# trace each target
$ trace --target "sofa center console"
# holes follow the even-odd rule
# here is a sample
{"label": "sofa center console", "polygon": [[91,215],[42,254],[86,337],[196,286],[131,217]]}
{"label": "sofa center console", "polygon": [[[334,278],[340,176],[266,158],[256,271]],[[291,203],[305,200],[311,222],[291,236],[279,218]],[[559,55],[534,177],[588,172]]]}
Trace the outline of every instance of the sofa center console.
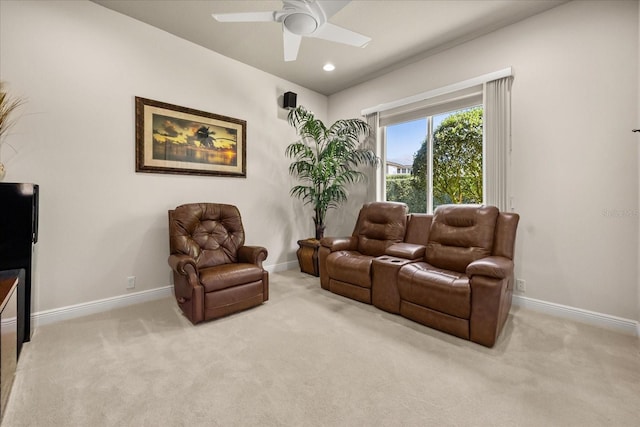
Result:
{"label": "sofa center console", "polygon": [[401,267],[414,261],[412,260],[385,255],[375,258],[372,262],[372,304],[382,310],[396,314],[400,314],[400,297],[396,283],[396,277]]}

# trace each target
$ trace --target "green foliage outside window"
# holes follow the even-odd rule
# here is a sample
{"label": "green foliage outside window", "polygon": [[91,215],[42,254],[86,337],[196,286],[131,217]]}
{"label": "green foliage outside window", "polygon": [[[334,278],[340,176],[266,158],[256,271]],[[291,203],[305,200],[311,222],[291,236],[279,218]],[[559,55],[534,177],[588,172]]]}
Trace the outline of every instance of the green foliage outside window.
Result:
{"label": "green foliage outside window", "polygon": [[407,204],[410,212],[414,213],[419,212],[426,212],[426,201],[425,192],[417,188],[414,184],[414,178],[409,174],[399,174],[395,175],[387,175],[386,180],[386,200],[403,202]]}
{"label": "green foliage outside window", "polygon": [[[434,133],[433,140],[433,202],[434,208],[439,205],[449,203],[482,203],[482,108],[477,107],[469,110],[456,113],[443,120]],[[427,145],[426,139],[414,157],[413,170],[413,186],[419,191],[426,193]]]}
{"label": "green foliage outside window", "polygon": [[[482,164],[483,138],[482,140],[483,111],[480,106],[472,109],[455,113],[443,120],[434,133],[433,140],[433,207],[449,203],[482,203],[483,195]],[[427,158],[427,138],[414,156],[412,175],[387,176],[387,200],[403,201],[409,205],[411,212],[426,212]]]}

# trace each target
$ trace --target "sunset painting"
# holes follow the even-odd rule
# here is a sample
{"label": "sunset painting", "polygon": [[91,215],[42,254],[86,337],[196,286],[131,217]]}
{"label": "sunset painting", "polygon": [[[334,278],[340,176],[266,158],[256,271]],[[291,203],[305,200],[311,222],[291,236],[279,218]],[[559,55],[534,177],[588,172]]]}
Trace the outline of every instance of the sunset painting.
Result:
{"label": "sunset painting", "polygon": [[153,158],[158,159],[235,166],[237,162],[237,131],[233,129],[209,125],[199,122],[180,119],[153,113]]}
{"label": "sunset painting", "polygon": [[142,98],[136,97],[136,172],[237,176],[246,177],[246,122],[242,120]]}

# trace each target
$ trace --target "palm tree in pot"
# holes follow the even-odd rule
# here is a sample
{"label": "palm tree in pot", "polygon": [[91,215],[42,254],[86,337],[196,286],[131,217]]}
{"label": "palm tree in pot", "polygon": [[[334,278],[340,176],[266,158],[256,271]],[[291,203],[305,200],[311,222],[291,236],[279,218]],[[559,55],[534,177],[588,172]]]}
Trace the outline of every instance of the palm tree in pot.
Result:
{"label": "palm tree in pot", "polygon": [[363,181],[367,176],[357,168],[361,166],[377,166],[378,158],[372,150],[361,145],[361,140],[369,135],[370,129],[367,123],[360,119],[348,119],[338,120],[329,127],[302,106],[289,111],[288,121],[296,130],[301,139],[287,146],[285,154],[293,160],[289,167],[289,173],[302,183],[291,188],[290,194],[313,206],[314,210],[315,237],[318,241],[323,237],[327,210],[338,206],[347,200],[347,185]]}

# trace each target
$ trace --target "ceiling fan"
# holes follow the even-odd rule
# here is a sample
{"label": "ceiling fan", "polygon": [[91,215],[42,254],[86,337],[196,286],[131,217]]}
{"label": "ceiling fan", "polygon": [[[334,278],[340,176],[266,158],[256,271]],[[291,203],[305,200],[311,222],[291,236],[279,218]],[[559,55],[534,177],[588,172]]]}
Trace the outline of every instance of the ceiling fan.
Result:
{"label": "ceiling fan", "polygon": [[218,22],[275,22],[282,23],[284,43],[284,61],[295,61],[297,56],[302,37],[309,37],[322,39],[358,47],[364,47],[370,42],[371,38],[328,22],[329,18],[348,4],[351,0],[283,0],[283,9],[277,11],[211,14]]}

